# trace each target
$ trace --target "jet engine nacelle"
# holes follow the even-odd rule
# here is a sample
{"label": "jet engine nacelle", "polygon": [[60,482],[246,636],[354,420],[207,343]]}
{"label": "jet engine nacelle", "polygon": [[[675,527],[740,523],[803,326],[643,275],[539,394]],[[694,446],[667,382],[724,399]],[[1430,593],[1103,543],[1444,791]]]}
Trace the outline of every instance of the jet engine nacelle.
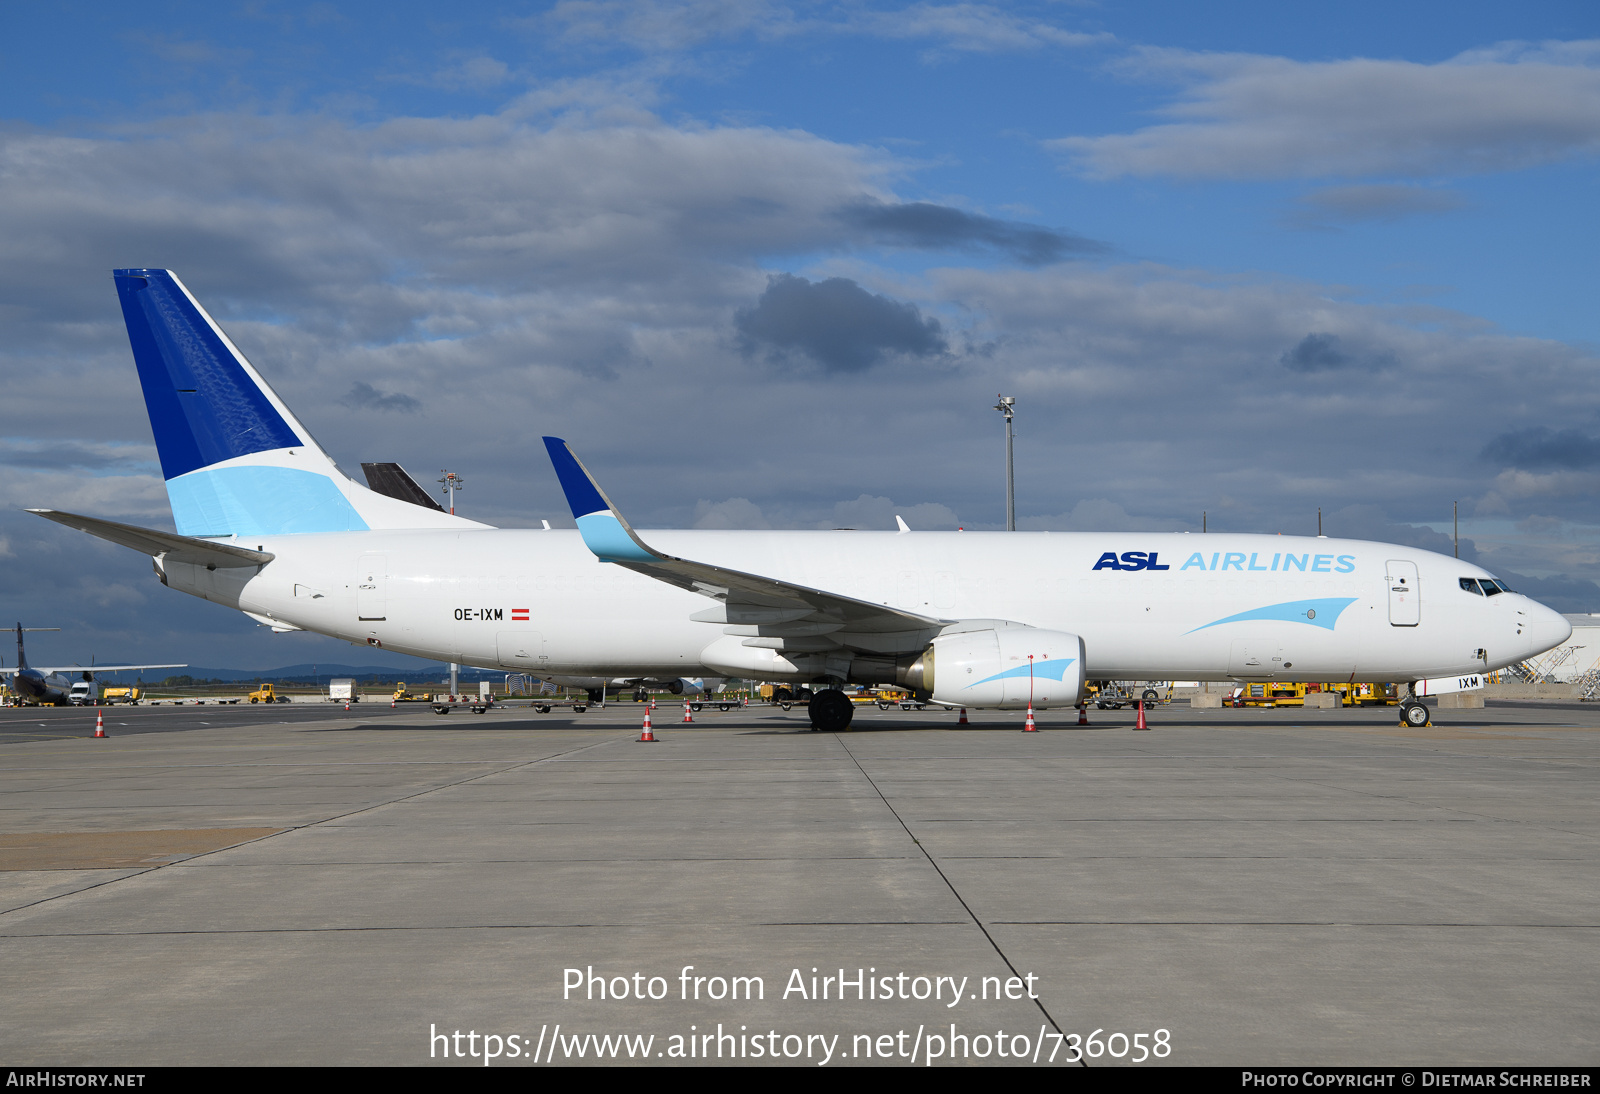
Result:
{"label": "jet engine nacelle", "polygon": [[949,633],[934,639],[908,674],[907,683],[931,694],[934,701],[955,706],[997,709],[1024,709],[1031,701],[1035,707],[1074,707],[1080,702],[1085,684],[1083,640],[1077,634],[1020,626]]}

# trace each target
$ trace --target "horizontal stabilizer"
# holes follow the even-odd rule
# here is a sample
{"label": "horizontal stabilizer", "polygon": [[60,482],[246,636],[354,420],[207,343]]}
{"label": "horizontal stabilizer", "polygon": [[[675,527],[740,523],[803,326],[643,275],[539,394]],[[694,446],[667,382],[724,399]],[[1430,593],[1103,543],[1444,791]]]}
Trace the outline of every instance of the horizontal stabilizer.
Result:
{"label": "horizontal stabilizer", "polygon": [[445,510],[397,463],[371,463],[363,462],[361,466],[369,488],[376,493],[440,512]]}
{"label": "horizontal stabilizer", "polygon": [[171,533],[48,509],[28,509],[34,514],[86,533],[158,558],[178,562],[220,567],[240,567],[260,565],[274,560],[275,554]]}

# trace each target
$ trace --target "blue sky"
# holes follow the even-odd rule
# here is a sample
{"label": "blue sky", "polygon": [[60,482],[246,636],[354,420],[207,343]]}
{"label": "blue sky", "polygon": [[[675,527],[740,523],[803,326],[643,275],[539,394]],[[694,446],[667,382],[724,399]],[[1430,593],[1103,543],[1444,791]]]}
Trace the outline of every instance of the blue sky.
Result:
{"label": "blue sky", "polygon": [[330,640],[268,636],[247,621],[156,588],[145,563],[16,512],[40,504],[154,524],[170,521],[107,271],[121,265],[170,265],[345,465],[395,458],[428,479],[445,465],[468,476],[465,512],[507,526],[561,518],[560,497],[536,447],[541,432],[569,436],[641,525],[783,527],[997,525],[1003,518],[995,390],[1019,396],[1018,507],[1022,527],[1097,530],[1211,528],[1309,532],[1320,504],[1331,532],[1442,547],[1452,501],[1462,503],[1464,552],[1566,610],[1600,610],[1594,498],[1600,475],[1595,186],[1600,137],[1600,14],[1591,4],[814,4],[571,0],[440,9],[419,3],[69,4],[9,11],[1,51],[0,368],[27,381],[5,405],[8,515],[0,519],[0,562],[17,573],[16,613],[112,656],[168,656],[245,667],[313,660]]}

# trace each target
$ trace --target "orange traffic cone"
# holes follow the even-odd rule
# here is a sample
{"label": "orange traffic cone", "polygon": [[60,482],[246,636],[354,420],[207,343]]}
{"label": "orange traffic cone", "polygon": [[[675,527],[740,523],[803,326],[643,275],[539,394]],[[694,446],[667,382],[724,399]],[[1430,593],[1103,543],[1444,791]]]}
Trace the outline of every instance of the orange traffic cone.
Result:
{"label": "orange traffic cone", "polygon": [[350,705],[347,700],[344,705],[344,709],[347,713],[350,709]]}
{"label": "orange traffic cone", "polygon": [[958,721],[958,725],[970,725],[967,713],[966,708],[961,708]]}
{"label": "orange traffic cone", "polygon": [[1137,714],[1137,721],[1134,730],[1149,730],[1146,720],[1143,700],[1136,702]]}
{"label": "orange traffic cone", "polygon": [[684,704],[684,711],[683,724],[691,724],[693,721],[692,715],[689,703],[686,701]]}
{"label": "orange traffic cone", "polygon": [[104,729],[102,712],[97,707],[97,712],[96,727],[94,737],[100,739],[108,738]]}
{"label": "orange traffic cone", "polygon": [[1080,726],[1087,726],[1089,723],[1086,714],[1086,705],[1082,705],[1078,707],[1079,713],[1079,719],[1077,724]]}
{"label": "orange traffic cone", "polygon": [[1030,704],[1027,709],[1027,713],[1023,732],[1037,732],[1037,726],[1035,722],[1034,712],[1030,702]]}
{"label": "orange traffic cone", "polygon": [[642,733],[639,739],[639,743],[653,743],[657,740],[653,735],[649,711],[648,708],[645,713],[642,729]]}

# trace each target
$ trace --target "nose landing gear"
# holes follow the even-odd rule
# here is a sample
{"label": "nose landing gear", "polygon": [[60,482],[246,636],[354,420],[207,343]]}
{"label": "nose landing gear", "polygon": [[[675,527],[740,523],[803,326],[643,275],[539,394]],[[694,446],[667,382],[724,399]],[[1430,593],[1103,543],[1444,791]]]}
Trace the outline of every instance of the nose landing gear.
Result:
{"label": "nose landing gear", "polygon": [[1430,711],[1426,705],[1412,696],[1402,701],[1399,708],[1401,724],[1410,728],[1425,728],[1431,726]]}

